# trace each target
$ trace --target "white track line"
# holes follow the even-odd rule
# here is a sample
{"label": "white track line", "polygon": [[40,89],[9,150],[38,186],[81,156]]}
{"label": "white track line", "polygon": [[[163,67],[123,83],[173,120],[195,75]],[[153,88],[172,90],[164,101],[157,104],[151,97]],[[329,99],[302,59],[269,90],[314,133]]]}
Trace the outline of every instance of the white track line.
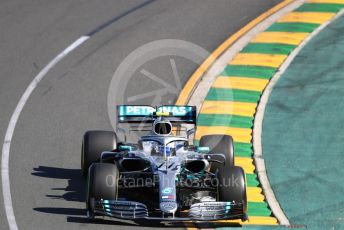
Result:
{"label": "white track line", "polygon": [[54,66],[60,62],[63,58],[82,44],[90,38],[89,36],[82,36],[74,42],[59,54],[45,66],[31,82],[20,99],[12,115],[6,132],[2,150],[1,170],[2,184],[2,189],[5,209],[6,215],[10,230],[19,230],[16,222],[12,204],[12,201],[10,189],[9,166],[9,159],[11,143],[16,125],[20,115],[24,107],[30,96],[39,83]]}
{"label": "white track line", "polygon": [[270,185],[266,171],[265,164],[263,157],[262,144],[261,145],[262,126],[265,110],[267,104],[271,93],[275,85],[282,75],[287,69],[293,60],[306,44],[314,37],[333,21],[338,18],[344,14],[344,10],[342,10],[333,18],[329,21],[323,24],[310,34],[287,58],[273,77],[264,91],[258,105],[257,110],[254,121],[253,138],[254,157],[257,173],[258,171],[258,176],[261,183],[267,200],[274,214],[279,221],[280,225],[290,226],[290,223],[279,204]]}

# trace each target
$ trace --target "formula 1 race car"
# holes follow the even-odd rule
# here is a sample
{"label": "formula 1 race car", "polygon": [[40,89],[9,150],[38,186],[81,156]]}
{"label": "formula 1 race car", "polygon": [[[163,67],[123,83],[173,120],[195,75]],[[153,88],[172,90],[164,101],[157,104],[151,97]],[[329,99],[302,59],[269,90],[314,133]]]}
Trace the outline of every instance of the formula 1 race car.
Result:
{"label": "formula 1 race car", "polygon": [[[124,219],[144,219],[166,221],[181,221],[188,220],[207,221],[223,219],[236,219],[247,220],[247,203],[245,179],[243,168],[234,165],[234,154],[232,137],[228,135],[207,135],[200,138],[199,147],[189,144],[190,135],[194,133],[196,125],[196,106],[162,106],[158,107],[121,105],[117,106],[118,124],[144,124],[149,127],[149,133],[140,137],[136,144],[120,142],[115,132],[107,131],[89,131],[85,133],[82,145],[81,164],[83,175],[87,178],[86,205],[88,217],[93,219],[97,216],[106,216]],[[186,126],[194,127],[188,130]],[[185,132],[185,137],[181,134]]]}

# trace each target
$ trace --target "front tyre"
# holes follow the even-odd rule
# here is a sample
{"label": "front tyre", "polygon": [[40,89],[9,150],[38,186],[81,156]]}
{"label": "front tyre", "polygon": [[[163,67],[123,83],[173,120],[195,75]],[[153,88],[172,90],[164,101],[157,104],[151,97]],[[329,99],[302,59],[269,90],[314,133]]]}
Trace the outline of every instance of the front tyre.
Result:
{"label": "front tyre", "polygon": [[[229,135],[206,135],[201,137],[199,146],[204,147],[209,147],[209,153],[211,154],[216,153],[220,153],[224,154],[225,158],[225,167],[229,167],[234,166],[234,151],[233,140],[231,136]],[[217,169],[219,169],[223,167],[224,166],[217,163],[211,163],[211,166],[210,171],[215,173]],[[222,158],[218,158],[218,160],[222,160]],[[214,157],[215,160],[218,157]]]}
{"label": "front tyre", "polygon": [[115,164],[103,163],[95,163],[90,166],[88,173],[87,182],[86,206],[88,217],[93,218],[95,215],[95,206],[96,201],[101,199],[106,200],[116,200],[118,192],[118,186],[119,170]]}
{"label": "front tyre", "polygon": [[81,167],[83,176],[86,177],[90,166],[92,163],[99,162],[101,154],[104,151],[111,151],[117,148],[117,140],[116,133],[111,131],[87,131],[84,135],[82,144],[81,157]]}
{"label": "front tyre", "polygon": [[247,220],[247,199],[246,190],[245,175],[244,171],[241,167],[237,166],[231,167],[224,167],[218,170],[218,176],[218,200],[224,202],[228,202],[243,203],[242,215],[239,217],[243,220]]}

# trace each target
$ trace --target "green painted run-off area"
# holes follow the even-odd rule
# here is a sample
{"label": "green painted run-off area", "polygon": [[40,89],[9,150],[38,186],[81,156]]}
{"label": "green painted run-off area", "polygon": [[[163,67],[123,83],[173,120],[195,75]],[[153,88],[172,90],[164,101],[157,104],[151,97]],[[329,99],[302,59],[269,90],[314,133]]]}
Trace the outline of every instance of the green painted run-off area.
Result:
{"label": "green painted run-off area", "polygon": [[[282,208],[292,224],[297,225],[306,225],[308,229],[344,229],[344,32],[344,16],[327,27],[304,47],[277,83],[271,95],[265,112],[262,135],[264,157],[270,182],[274,192]],[[306,10],[309,6],[305,5],[299,11]],[[318,7],[316,11],[321,11],[322,7]],[[331,6],[334,11],[337,6]]]}

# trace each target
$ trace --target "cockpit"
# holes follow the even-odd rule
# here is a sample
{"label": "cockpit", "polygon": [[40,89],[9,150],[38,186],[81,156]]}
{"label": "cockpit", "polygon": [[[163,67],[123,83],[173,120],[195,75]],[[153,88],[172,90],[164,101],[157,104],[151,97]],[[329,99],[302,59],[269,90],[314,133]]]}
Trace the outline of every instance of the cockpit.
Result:
{"label": "cockpit", "polygon": [[180,138],[173,138],[171,137],[169,141],[163,140],[154,140],[144,139],[140,141],[140,144],[144,153],[149,156],[164,156],[168,157],[171,156],[175,156],[178,154],[176,153],[181,153],[186,151],[185,146],[186,148],[188,141]]}

